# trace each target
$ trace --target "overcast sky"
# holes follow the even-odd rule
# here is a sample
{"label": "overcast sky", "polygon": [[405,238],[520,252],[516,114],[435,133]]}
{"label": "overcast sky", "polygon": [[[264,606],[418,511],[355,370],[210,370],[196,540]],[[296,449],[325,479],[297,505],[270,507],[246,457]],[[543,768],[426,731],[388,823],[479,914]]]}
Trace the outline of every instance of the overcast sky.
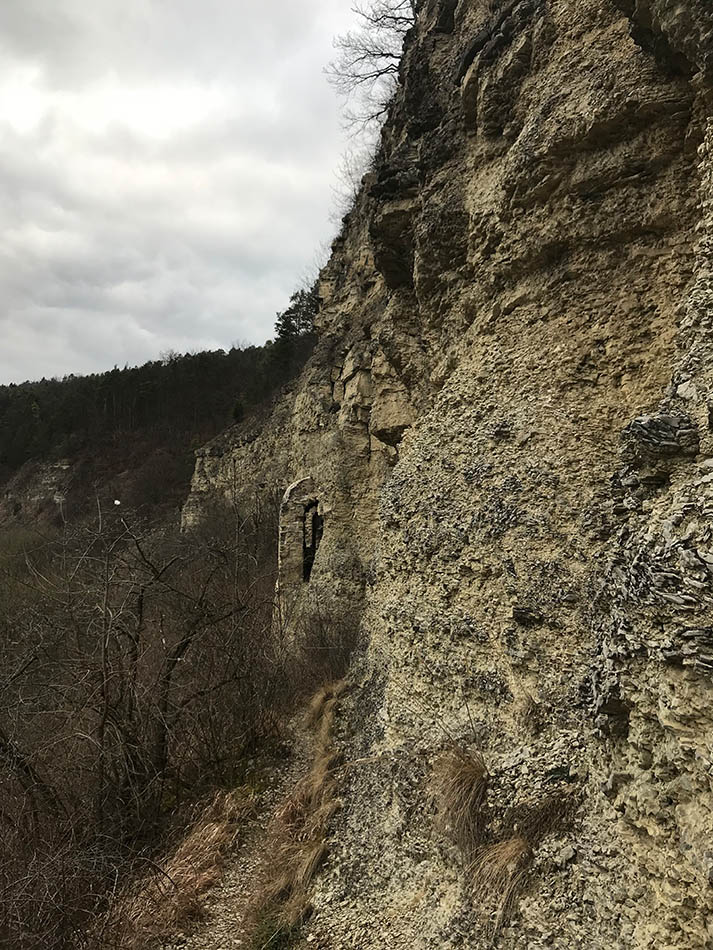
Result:
{"label": "overcast sky", "polygon": [[0,383],[85,372],[144,362],[165,352],[224,347],[234,342],[262,342],[270,335],[275,316],[333,233],[329,218],[335,169],[345,145],[339,102],[321,70],[332,56],[332,37],[352,24],[351,0],[0,0]]}

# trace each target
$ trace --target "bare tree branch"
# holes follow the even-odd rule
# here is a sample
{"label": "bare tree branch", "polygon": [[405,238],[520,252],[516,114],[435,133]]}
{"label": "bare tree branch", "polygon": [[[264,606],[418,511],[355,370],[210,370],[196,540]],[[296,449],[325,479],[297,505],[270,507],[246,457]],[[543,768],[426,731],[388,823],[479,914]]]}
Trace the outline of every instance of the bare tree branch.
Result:
{"label": "bare tree branch", "polygon": [[353,11],[359,18],[359,27],[337,37],[333,43],[338,55],[325,69],[328,79],[348,104],[345,113],[346,124],[353,129],[366,128],[382,122],[397,85],[399,68],[405,36],[415,23],[418,10],[418,0],[370,0],[354,4]]}

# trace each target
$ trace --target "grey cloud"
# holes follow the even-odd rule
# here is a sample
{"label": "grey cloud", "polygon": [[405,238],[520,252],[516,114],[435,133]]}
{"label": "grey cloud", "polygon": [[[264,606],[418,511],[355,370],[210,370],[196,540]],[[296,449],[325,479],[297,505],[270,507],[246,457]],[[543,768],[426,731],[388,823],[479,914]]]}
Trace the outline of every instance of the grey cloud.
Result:
{"label": "grey cloud", "polygon": [[[0,85],[33,67],[40,68],[37,88],[47,107],[38,125],[19,129],[0,115],[0,382],[97,370],[158,357],[161,351],[226,346],[237,340],[260,343],[270,334],[276,311],[283,307],[320,243],[328,238],[331,175],[345,142],[339,127],[338,106],[322,74],[333,33],[349,25],[349,1],[307,0],[299,4],[276,0],[242,6],[230,0],[94,0],[68,0],[51,5],[42,0],[6,0],[0,9]],[[129,89],[151,88],[204,90],[208,99],[216,89],[222,106],[169,133],[155,134],[130,120],[79,125],[70,112],[113,74]]]}
{"label": "grey cloud", "polygon": [[200,74],[206,81],[231,75],[252,80],[262,76],[299,73],[305,69],[305,52],[324,49],[324,30],[334,32],[350,22],[349,3],[302,0],[290,3],[285,0],[263,0],[259,4],[220,0],[113,0],[63,0],[59,3],[49,3],[45,0],[5,0],[0,8],[0,49],[41,66],[53,82],[73,87],[110,70],[124,79]]}

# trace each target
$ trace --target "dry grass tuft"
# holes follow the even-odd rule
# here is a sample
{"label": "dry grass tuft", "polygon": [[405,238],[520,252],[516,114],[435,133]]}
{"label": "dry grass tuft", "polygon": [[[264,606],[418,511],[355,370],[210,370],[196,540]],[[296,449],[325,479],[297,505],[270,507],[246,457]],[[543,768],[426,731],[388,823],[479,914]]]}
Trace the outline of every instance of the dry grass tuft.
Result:
{"label": "dry grass tuft", "polygon": [[543,724],[541,704],[536,701],[533,695],[521,685],[520,690],[520,695],[516,698],[514,710],[518,723],[532,735],[538,735],[542,730]]}
{"label": "dry grass tuft", "polygon": [[204,897],[221,877],[225,860],[241,828],[257,814],[256,796],[251,788],[241,788],[231,792],[220,792],[202,812],[178,847],[161,862],[152,866],[151,872],[141,878],[126,892],[117,896],[94,938],[93,946],[118,950],[138,950],[175,935],[188,921],[201,916],[204,911]]}
{"label": "dry grass tuft", "polygon": [[546,837],[554,832],[561,833],[571,820],[577,805],[575,794],[553,794],[537,802],[512,807],[506,814],[503,824],[504,833],[510,837],[477,849],[469,871],[474,897],[479,901],[481,913],[491,919],[494,936],[510,916],[516,899],[524,883],[534,850]]}
{"label": "dry grass tuft", "polygon": [[534,849],[545,837],[555,832],[561,833],[570,823],[577,806],[577,797],[572,794],[553,794],[534,804],[529,804],[520,809],[514,808],[507,817],[506,821],[529,841]]}
{"label": "dry grass tuft", "polygon": [[335,701],[344,690],[344,681],[327,683],[316,691],[308,703],[304,719],[304,726],[311,730],[318,728],[325,729],[332,730]]}
{"label": "dry grass tuft", "polygon": [[437,761],[434,771],[433,786],[440,813],[454,840],[463,853],[467,861],[471,861],[477,848],[482,842],[485,830],[484,804],[490,777],[483,756],[478,752],[454,746]]}
{"label": "dry grass tuft", "polygon": [[492,919],[493,935],[498,932],[511,913],[515,899],[524,881],[532,855],[532,850],[527,840],[521,835],[482,847],[476,854],[469,871],[472,882],[474,898],[479,901],[481,912]]}

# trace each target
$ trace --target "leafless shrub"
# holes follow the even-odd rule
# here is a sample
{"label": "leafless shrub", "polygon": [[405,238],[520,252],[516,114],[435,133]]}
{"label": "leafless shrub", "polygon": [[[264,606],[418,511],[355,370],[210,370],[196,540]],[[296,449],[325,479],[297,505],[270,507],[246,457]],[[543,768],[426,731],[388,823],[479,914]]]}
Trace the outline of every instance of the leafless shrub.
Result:
{"label": "leafless shrub", "polygon": [[154,855],[169,816],[211,788],[234,781],[242,758],[277,733],[290,694],[282,654],[285,646],[272,635],[272,602],[274,597],[276,514],[269,502],[258,501],[246,512],[230,504],[214,527],[189,536],[146,528],[123,512],[98,510],[95,523],[64,527],[59,536],[36,540],[13,558],[10,550],[0,564],[0,887],[0,942],[19,950],[56,950],[80,943],[110,892],[136,868],[136,858]]}
{"label": "leafless shrub", "polygon": [[326,684],[332,684],[342,679],[347,671],[352,654],[358,643],[358,620],[333,605],[325,605],[313,601],[306,609],[295,626],[293,638],[293,654],[290,658],[293,681],[303,695],[312,695]]}
{"label": "leafless shrub", "polygon": [[[95,522],[64,526],[53,535],[10,538],[0,554],[0,944],[18,950],[61,950],[84,946],[102,918],[104,947],[139,947],[141,939],[199,909],[202,891],[215,879],[236,822],[229,798],[218,798],[208,813],[193,821],[185,845],[166,852],[166,832],[196,799],[238,782],[245,759],[285,734],[285,722],[299,701],[344,675],[356,638],[356,626],[332,608],[316,607],[292,635],[274,625],[278,498],[270,494],[240,504],[236,492],[189,535],[143,525],[122,508],[105,511],[98,504]],[[279,914],[295,921],[306,905],[303,893],[323,856],[324,829],[336,806],[331,727],[338,688],[329,687],[313,711],[317,751],[309,780],[297,791],[282,824],[285,865],[292,876]]]}
{"label": "leafless shrub", "polygon": [[358,28],[336,37],[334,44],[338,54],[326,69],[328,79],[348,102],[345,115],[348,126],[358,129],[381,124],[386,115],[389,103],[396,88],[404,38],[416,21],[418,3],[414,0],[370,0],[364,3],[356,3],[353,9],[358,18]]}
{"label": "leafless shrub", "polygon": [[352,145],[342,154],[335,173],[335,183],[332,187],[333,201],[330,217],[331,222],[337,225],[354,209],[364,176],[374,166],[378,145],[378,136],[371,130],[365,130],[358,143]]}
{"label": "leafless shrub", "polygon": [[82,838],[66,821],[57,820],[54,826],[31,829],[26,827],[12,828],[3,821],[0,849],[0,946],[9,950],[29,950],[36,947],[59,948],[82,945],[82,922],[93,918],[100,908],[101,897],[96,888],[96,881],[110,878],[112,856],[87,837]]}

